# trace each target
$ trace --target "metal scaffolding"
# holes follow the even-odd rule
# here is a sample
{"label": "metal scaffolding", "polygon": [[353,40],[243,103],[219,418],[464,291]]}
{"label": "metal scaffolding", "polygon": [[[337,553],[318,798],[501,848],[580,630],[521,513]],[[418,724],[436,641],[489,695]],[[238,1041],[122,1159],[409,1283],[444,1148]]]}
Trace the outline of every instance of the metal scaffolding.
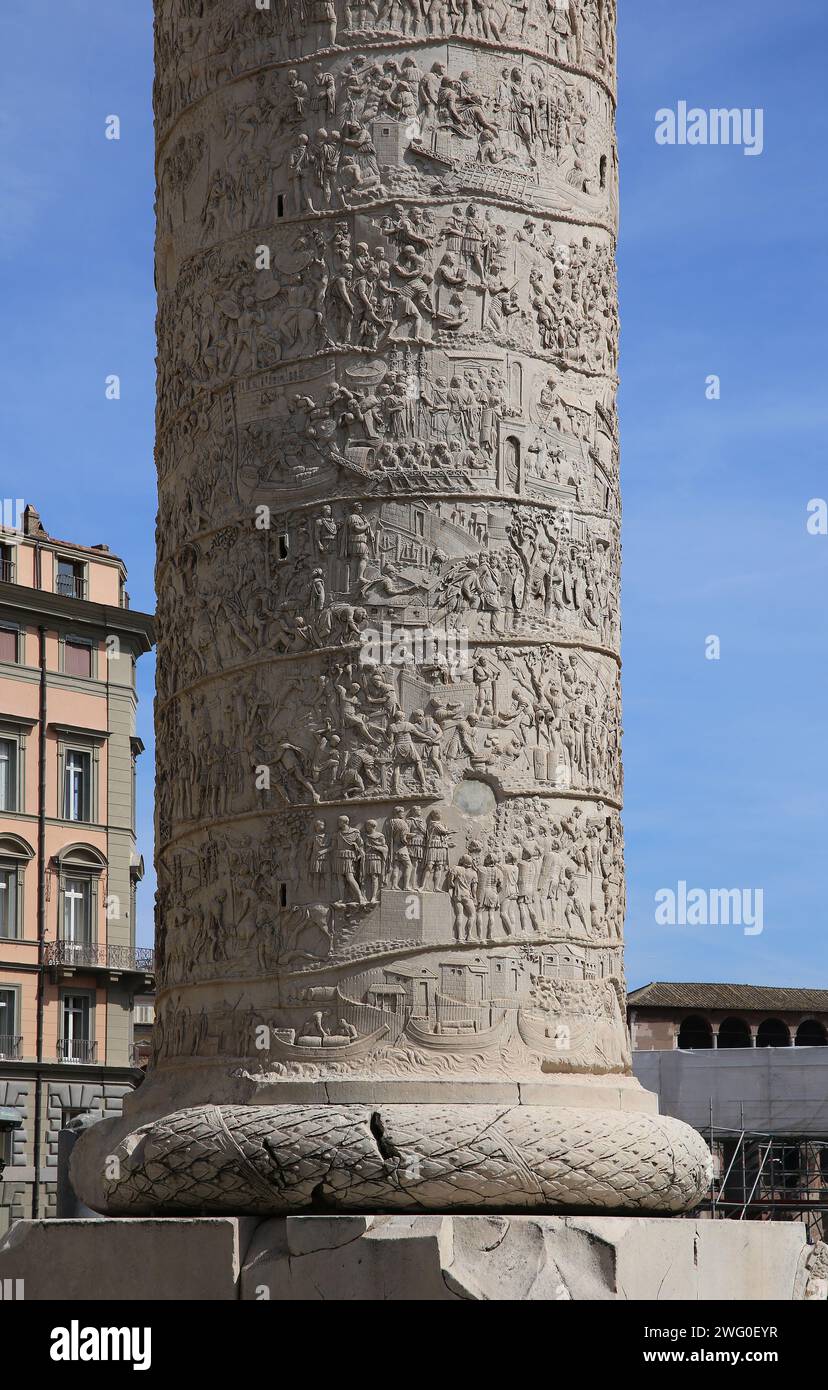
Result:
{"label": "metal scaffolding", "polygon": [[804,1220],[811,1241],[828,1239],[828,1135],[781,1134],[714,1126],[711,1106],[711,1123],[701,1131],[714,1156],[714,1176],[708,1197],[699,1210],[709,1212],[714,1219],[757,1220]]}

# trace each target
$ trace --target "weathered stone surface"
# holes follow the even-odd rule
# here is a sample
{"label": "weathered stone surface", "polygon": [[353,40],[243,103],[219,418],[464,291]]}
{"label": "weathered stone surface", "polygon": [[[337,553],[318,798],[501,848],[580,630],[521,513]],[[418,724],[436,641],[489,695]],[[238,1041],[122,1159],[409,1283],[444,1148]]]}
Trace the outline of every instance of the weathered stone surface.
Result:
{"label": "weathered stone surface", "polygon": [[171,1218],[131,1220],[116,1219],[26,1220],[16,1222],[0,1241],[0,1279],[23,1280],[25,1300],[84,1301],[198,1300],[205,1301],[230,1301],[238,1299],[241,1261],[256,1224],[248,1218],[221,1217],[192,1220]]}
{"label": "weathered stone surface", "polygon": [[817,1246],[809,1247],[800,1253],[799,1263],[794,1290],[794,1299],[799,1300],[825,1301],[828,1297],[828,1244],[821,1242]]}
{"label": "weathered stone surface", "polygon": [[77,1145],[72,1172],[85,1201],[109,1212],[286,1210],[323,1197],[331,1206],[511,1206],[675,1211],[693,1206],[708,1183],[707,1149],[695,1133],[657,1119],[633,1081],[625,1020],[619,589],[614,2],[594,0],[556,6],[294,0],[262,9],[245,0],[156,0],[158,180],[158,948],[157,1067],[119,1124],[99,1128]]}
{"label": "weathered stone surface", "polygon": [[[378,1110],[330,1105],[282,1107],[205,1106],[182,1111],[133,1131],[119,1158],[120,1174],[111,1184],[110,1208],[116,1211],[149,1210],[160,1201],[170,1211],[219,1211],[234,1200],[237,1210],[257,1212],[313,1206],[370,1211],[464,1208],[525,1209],[565,1207],[602,1210],[683,1211],[693,1204],[707,1177],[707,1149],[696,1132],[667,1117],[598,1109],[534,1106],[391,1106]],[[96,1150],[101,1167],[107,1161],[99,1142]]]}
{"label": "weathered stone surface", "polygon": [[151,1301],[155,1300],[408,1301],[802,1300],[828,1298],[828,1246],[807,1247],[802,1224],[606,1217],[395,1215],[391,1216],[288,1216],[257,1222],[249,1218],[183,1218],[17,1222],[0,1243],[0,1279],[23,1280],[26,1300]]}
{"label": "weathered stone surface", "polygon": [[[548,1301],[673,1300],[786,1301],[805,1297],[805,1284],[797,1279],[799,1264],[818,1261],[821,1252],[805,1245],[805,1228],[797,1223],[772,1224],[605,1217],[452,1216],[418,1217],[375,1217],[363,1232],[343,1241],[338,1217],[286,1217],[264,1222],[254,1234],[242,1274],[241,1296],[245,1299]],[[811,1279],[809,1297],[827,1297]],[[297,1248],[296,1228],[302,1228],[302,1253]]]}

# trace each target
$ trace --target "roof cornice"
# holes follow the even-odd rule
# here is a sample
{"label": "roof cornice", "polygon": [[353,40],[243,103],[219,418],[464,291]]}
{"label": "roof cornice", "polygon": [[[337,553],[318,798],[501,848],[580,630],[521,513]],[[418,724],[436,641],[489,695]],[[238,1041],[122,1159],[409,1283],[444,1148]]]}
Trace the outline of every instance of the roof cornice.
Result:
{"label": "roof cornice", "polygon": [[34,619],[56,619],[71,623],[74,627],[85,626],[101,629],[105,632],[131,636],[138,640],[142,652],[148,652],[155,643],[155,616],[138,610],[96,603],[89,600],[74,598],[44,590],[13,583],[0,582],[0,607],[15,609],[18,616],[23,613]]}

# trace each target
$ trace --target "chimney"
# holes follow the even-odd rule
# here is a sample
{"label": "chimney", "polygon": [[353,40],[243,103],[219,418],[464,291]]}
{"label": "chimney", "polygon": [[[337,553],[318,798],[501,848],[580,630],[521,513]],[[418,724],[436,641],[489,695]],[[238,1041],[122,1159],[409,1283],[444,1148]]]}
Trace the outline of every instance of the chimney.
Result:
{"label": "chimney", "polygon": [[29,504],[24,508],[23,521],[23,529],[24,535],[31,536],[41,539],[48,539],[48,534],[44,528],[38,511],[33,505]]}

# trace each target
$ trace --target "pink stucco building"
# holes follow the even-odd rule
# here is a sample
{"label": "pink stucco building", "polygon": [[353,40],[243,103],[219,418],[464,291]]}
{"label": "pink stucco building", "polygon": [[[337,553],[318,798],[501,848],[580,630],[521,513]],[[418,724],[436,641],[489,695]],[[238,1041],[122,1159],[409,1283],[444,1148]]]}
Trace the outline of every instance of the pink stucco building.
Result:
{"label": "pink stucco building", "polygon": [[103,545],[88,547],[55,539],[46,532],[35,508],[27,506],[17,524],[0,529],[0,1158],[6,1165],[0,1184],[0,1232],[11,1218],[52,1211],[57,1133],[67,1119],[80,1112],[119,1109],[124,1092],[135,1084],[133,1014],[135,998],[152,990],[152,951],[137,949],[135,895],[143,870],[135,833],[135,765],[143,747],[136,735],[136,662],[153,644],[153,617],[128,608],[125,565]]}

